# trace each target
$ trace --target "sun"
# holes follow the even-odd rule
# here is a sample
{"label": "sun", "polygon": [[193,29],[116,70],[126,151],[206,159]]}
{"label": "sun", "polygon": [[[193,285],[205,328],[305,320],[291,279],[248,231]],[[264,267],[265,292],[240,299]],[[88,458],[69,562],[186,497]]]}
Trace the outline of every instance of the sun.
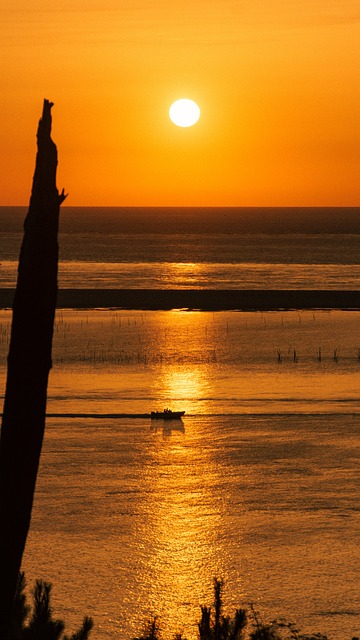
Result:
{"label": "sun", "polygon": [[185,98],[174,101],[169,110],[169,116],[172,122],[176,125],[180,127],[190,127],[194,125],[199,120],[200,116],[200,109],[198,105],[192,100]]}

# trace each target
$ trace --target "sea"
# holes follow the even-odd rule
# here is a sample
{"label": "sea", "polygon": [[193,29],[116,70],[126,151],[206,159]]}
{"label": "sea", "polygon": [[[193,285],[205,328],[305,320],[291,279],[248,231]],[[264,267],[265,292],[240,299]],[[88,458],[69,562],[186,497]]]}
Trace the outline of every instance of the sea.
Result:
{"label": "sea", "polygon": [[[321,633],[334,640],[345,640],[360,635],[360,316],[358,310],[294,310],[266,312],[105,309],[57,309],[53,343],[53,364],[48,387],[47,422],[31,524],[23,561],[29,597],[37,577],[52,583],[52,613],[65,621],[67,634],[77,631],[85,614],[94,618],[93,640],[129,640],[142,636],[147,623],[156,617],[163,640],[180,633],[188,640],[196,640],[202,605],[213,605],[213,578],[223,579],[224,612],[231,616],[240,606],[249,610],[249,631],[256,615],[265,623],[280,618],[293,623],[305,634]],[[59,288],[217,289],[360,289],[360,208],[118,208],[62,206],[59,235]],[[14,288],[26,207],[0,207],[0,288]],[[4,396],[7,354],[11,327],[11,310],[0,309],[0,393]],[[151,421],[149,412],[167,408],[186,411],[182,421]]]}

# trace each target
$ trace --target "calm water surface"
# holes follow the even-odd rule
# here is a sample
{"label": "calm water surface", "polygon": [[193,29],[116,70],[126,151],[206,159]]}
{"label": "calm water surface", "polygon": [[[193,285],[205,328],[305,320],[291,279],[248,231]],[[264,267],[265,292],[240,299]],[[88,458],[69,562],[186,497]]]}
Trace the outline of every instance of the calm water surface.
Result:
{"label": "calm water surface", "polygon": [[[137,208],[63,207],[61,211],[59,240],[60,254],[59,283],[62,288],[203,288],[346,289],[358,289],[360,285],[360,209],[326,209],[292,208],[266,209],[167,208],[141,209]],[[17,263],[22,234],[22,224],[27,209],[19,207],[0,207],[0,287],[15,287]]]}
{"label": "calm water surface", "polygon": [[[359,469],[360,402],[359,317],[357,312],[216,313],[95,311],[58,311],[54,337],[54,367],[50,379],[48,413],[58,415],[48,420],[32,522],[23,564],[30,584],[39,576],[54,583],[54,610],[74,630],[86,613],[95,618],[94,638],[124,640],[140,634],[145,620],[158,614],[166,638],[181,631],[190,639],[195,639],[201,604],[211,604],[213,576],[225,578],[225,601],[229,612],[252,601],[266,620],[281,615],[300,624],[304,631],[320,631],[341,640],[360,633],[360,556],[358,546],[360,528]],[[183,420],[172,424],[152,424],[146,413],[166,406],[187,411]],[[10,314],[1,312],[1,375],[4,382]]]}
{"label": "calm water surface", "polygon": [[150,615],[159,615],[167,638],[179,631],[194,639],[201,604],[212,602],[212,581],[214,574],[225,579],[228,611],[252,601],[266,619],[280,615],[300,621],[304,630],[322,631],[334,638],[349,638],[359,630],[359,586],[360,562],[358,545],[359,525],[359,417],[352,415],[271,415],[191,416],[183,420],[183,426],[153,428],[146,419],[49,420],[31,530],[24,562],[29,581],[41,574],[53,582],[56,611],[74,625],[82,613],[90,613],[95,617],[97,638],[134,638]]}
{"label": "calm water surface", "polygon": [[[38,576],[53,583],[54,614],[65,619],[70,633],[78,627],[85,613],[95,617],[94,640],[128,640],[140,634],[148,617],[158,615],[166,639],[181,631],[188,640],[196,639],[200,605],[212,603],[212,577],[225,578],[224,598],[229,613],[252,602],[266,620],[281,616],[298,623],[303,631],[327,633],[333,639],[344,640],[360,634],[360,473],[359,445],[360,425],[360,354],[359,313],[339,312],[236,313],[88,311],[68,310],[57,313],[48,403],[48,419],[31,527],[23,564],[30,586]],[[359,209],[123,209],[62,207],[60,225],[60,286],[72,288],[258,288],[360,289]],[[25,208],[0,207],[0,287],[14,287]],[[0,313],[0,379],[4,390],[11,314],[5,310]],[[168,407],[187,410],[183,422],[151,425],[149,411]]]}

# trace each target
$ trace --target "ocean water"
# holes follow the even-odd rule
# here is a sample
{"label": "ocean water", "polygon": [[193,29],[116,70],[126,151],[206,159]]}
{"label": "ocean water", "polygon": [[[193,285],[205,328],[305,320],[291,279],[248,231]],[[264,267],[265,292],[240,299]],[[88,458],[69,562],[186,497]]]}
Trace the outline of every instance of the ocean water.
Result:
{"label": "ocean water", "polygon": [[[360,556],[358,542],[360,527],[360,484],[359,467],[360,405],[359,312],[277,312],[259,313],[151,312],[104,310],[58,310],[54,336],[54,365],[49,381],[48,418],[30,532],[23,562],[29,585],[39,576],[53,583],[54,613],[66,620],[70,630],[75,630],[86,613],[95,619],[94,639],[134,638],[141,633],[146,620],[157,614],[165,638],[180,632],[194,640],[201,605],[212,603],[212,580],[215,575],[225,580],[224,600],[228,614],[252,602],[265,621],[280,616],[296,622],[305,631],[327,633],[330,638],[349,639],[360,632]],[[149,411],[166,407],[187,410],[183,419],[174,423],[151,423]],[[10,311],[1,312],[1,380],[4,387]]]}
{"label": "ocean water", "polygon": [[[345,640],[360,634],[360,468],[360,328],[358,311],[295,311],[267,313],[97,310],[70,310],[57,311],[48,399],[48,418],[30,531],[23,562],[30,587],[38,576],[53,583],[53,614],[65,619],[69,634],[79,626],[84,614],[94,616],[94,640],[130,639],[140,635],[147,619],[158,615],[164,639],[182,631],[188,640],[196,639],[201,604],[211,605],[213,576],[225,579],[224,598],[227,614],[252,602],[265,621],[280,617],[296,622],[304,632],[322,632],[334,639]],[[241,224],[232,210],[208,217],[201,211],[135,211],[129,220],[129,211],[107,210],[64,210],[60,236],[60,286],[86,287],[256,287],[359,288],[359,235],[357,211],[305,211],[302,224],[287,211],[273,211],[258,230],[265,212],[245,212]],[[2,286],[13,286],[23,210],[0,210],[4,233],[0,238]],[[3,396],[11,321],[10,310],[0,311],[0,382]],[[187,411],[182,421],[152,423],[149,412],[167,407]]]}
{"label": "ocean water", "polygon": [[[60,247],[59,286],[65,288],[207,288],[232,289],[236,288],[311,289],[358,289],[360,280],[360,209],[177,209],[81,208],[63,207],[61,211],[59,243]],[[0,207],[0,287],[15,287],[18,255],[22,236],[22,224],[27,209],[19,207]]]}

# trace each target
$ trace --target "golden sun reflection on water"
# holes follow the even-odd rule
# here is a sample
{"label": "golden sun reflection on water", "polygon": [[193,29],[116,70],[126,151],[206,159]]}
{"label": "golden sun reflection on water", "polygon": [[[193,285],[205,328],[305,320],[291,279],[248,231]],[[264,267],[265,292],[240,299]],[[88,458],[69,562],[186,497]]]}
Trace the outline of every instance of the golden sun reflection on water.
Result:
{"label": "golden sun reflection on water", "polygon": [[[214,576],[223,576],[225,554],[221,542],[221,527],[224,505],[216,489],[221,481],[218,468],[214,461],[213,450],[208,443],[201,424],[185,416],[183,420],[167,422],[158,421],[151,427],[154,437],[151,452],[151,463],[144,469],[142,493],[144,497],[139,535],[148,551],[146,565],[143,570],[144,598],[148,600],[148,610],[159,617],[162,633],[167,636],[182,632],[188,638],[196,637],[196,622],[199,618],[200,604],[212,602],[212,580]],[[187,409],[194,404],[196,398],[211,397],[211,384],[203,368],[195,365],[163,368],[156,382],[156,395],[163,398],[164,405],[176,409]],[[194,610],[194,603],[198,603],[199,608]]]}
{"label": "golden sun reflection on water", "polygon": [[[154,445],[152,449],[152,462],[146,467],[143,479],[144,486],[142,494],[145,498],[142,505],[143,513],[141,519],[141,540],[148,550],[147,564],[143,572],[144,598],[148,598],[150,611],[159,616],[168,633],[185,632],[188,638],[194,636],[194,629],[178,628],[194,616],[194,602],[202,603],[209,600],[208,593],[204,593],[204,585],[210,589],[213,575],[222,575],[222,554],[219,534],[221,530],[222,504],[215,496],[214,488],[218,482],[218,472],[199,434],[187,434],[185,425],[185,432],[173,430],[169,439],[160,429],[154,430]],[[162,609],[166,601],[166,611]]]}
{"label": "golden sun reflection on water", "polygon": [[[205,412],[209,410],[207,399],[213,397],[213,378],[210,373],[203,351],[199,357],[199,363],[187,359],[189,351],[195,349],[200,351],[204,348],[202,344],[193,346],[194,336],[205,336],[208,330],[209,319],[204,315],[196,312],[173,310],[166,313],[166,327],[163,332],[157,335],[157,349],[162,352],[166,350],[168,354],[174,353],[174,362],[169,362],[160,368],[157,375],[152,378],[152,394],[163,401],[164,406],[157,409],[162,409],[167,406],[174,410],[184,410],[188,413],[197,411],[201,402],[201,411]],[[210,362],[214,354],[211,349],[205,354]]]}
{"label": "golden sun reflection on water", "polygon": [[174,401],[180,406],[175,406],[177,410],[188,410],[188,405],[190,401],[191,405],[199,399],[203,399],[207,396],[211,396],[211,390],[208,377],[206,375],[206,368],[196,365],[187,365],[189,366],[180,368],[174,367],[163,369],[159,378],[156,382],[161,388],[161,394],[166,402],[170,404]]}
{"label": "golden sun reflection on water", "polygon": [[207,271],[201,263],[194,263],[175,262],[171,263],[166,263],[166,270],[164,276],[164,285],[171,283],[172,288],[186,288],[201,284],[202,280],[202,274]]}

